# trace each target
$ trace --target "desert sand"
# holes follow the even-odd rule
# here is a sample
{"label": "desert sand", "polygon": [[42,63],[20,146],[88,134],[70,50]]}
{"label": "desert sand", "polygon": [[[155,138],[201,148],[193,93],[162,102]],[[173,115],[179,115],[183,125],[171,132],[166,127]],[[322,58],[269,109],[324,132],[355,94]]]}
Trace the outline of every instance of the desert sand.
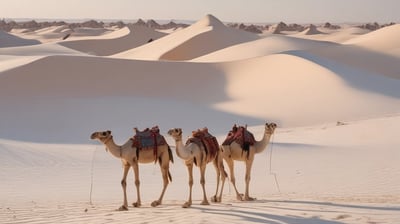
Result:
{"label": "desert sand", "polygon": [[[70,31],[62,27],[46,28],[33,33],[15,30],[0,33],[0,217],[1,223],[214,223],[396,223],[400,221],[400,157],[398,131],[400,124],[400,58],[399,25],[393,25],[373,31],[347,26],[335,31],[314,27],[309,30],[288,35],[268,33],[256,34],[229,27],[212,15],[207,15],[188,27],[169,32],[158,31],[147,27],[130,26],[119,29],[79,29],[74,36],[61,40]],[[221,144],[233,124],[247,125],[257,140],[261,140],[266,122],[273,122],[279,125],[265,150],[256,156],[251,173],[250,193],[256,201],[238,201],[231,184],[227,181],[221,203],[213,203],[207,206],[200,205],[202,197],[198,169],[194,169],[193,206],[186,209],[181,207],[189,192],[187,169],[172,147],[175,163],[171,165],[172,182],[168,187],[162,205],[154,208],[149,205],[158,195],[163,186],[159,166],[152,163],[140,165],[142,208],[129,207],[128,211],[116,211],[123,199],[121,185],[122,169],[121,162],[104,150],[104,146],[89,139],[93,131],[112,130],[115,142],[121,145],[133,135],[133,127],[141,129],[158,125],[170,146],[175,146],[174,140],[166,134],[168,129],[178,127],[183,129],[185,135],[198,128],[208,127]],[[209,198],[213,195],[216,185],[214,168],[209,164],[206,175],[206,187]],[[239,190],[244,192],[244,163],[235,162],[236,180]],[[128,204],[134,202],[136,197],[132,171],[128,177]]]}

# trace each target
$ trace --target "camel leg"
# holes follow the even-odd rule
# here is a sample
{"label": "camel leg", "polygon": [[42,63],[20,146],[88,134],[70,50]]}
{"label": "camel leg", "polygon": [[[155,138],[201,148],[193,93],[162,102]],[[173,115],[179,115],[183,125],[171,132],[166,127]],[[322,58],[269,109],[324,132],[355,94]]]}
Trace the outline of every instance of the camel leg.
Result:
{"label": "camel leg", "polygon": [[137,194],[137,201],[134,203],[133,204],[134,207],[139,207],[141,206],[140,189],[139,171],[139,169],[138,163],[136,160],[133,164],[133,168],[135,177],[135,183]]}
{"label": "camel leg", "polygon": [[121,182],[121,183],[123,190],[123,194],[124,196],[123,205],[117,210],[122,211],[128,210],[127,194],[126,191],[127,185],[126,181],[127,175],[129,171],[130,167],[129,165],[124,165],[123,169],[123,176]]}
{"label": "camel leg", "polygon": [[222,197],[225,181],[227,177],[227,174],[224,168],[222,155],[221,155],[218,161],[218,166],[220,171],[221,179],[222,185],[221,183],[221,188],[220,193],[218,197],[218,202],[221,202],[222,201]]}
{"label": "camel leg", "polygon": [[250,197],[249,194],[249,185],[251,177],[251,170],[254,159],[254,156],[253,159],[247,160],[246,161],[246,169],[245,180],[246,184],[245,191],[244,200],[249,201],[255,200],[255,198]]}
{"label": "camel leg", "polygon": [[[222,200],[222,195],[224,187],[224,185],[226,177],[226,173],[224,169],[222,157],[222,155],[218,155],[216,159],[215,159],[213,163],[216,170],[217,176],[217,186],[215,195],[211,198],[211,201],[214,202],[221,202]],[[219,196],[218,194],[220,182],[221,179],[221,186]]]}
{"label": "camel leg", "polygon": [[205,175],[206,165],[208,164],[204,163],[204,165],[200,166],[200,170],[201,174],[200,183],[202,187],[203,193],[203,202],[202,200],[201,205],[209,205],[209,203],[206,195],[205,184]]}
{"label": "camel leg", "polygon": [[230,172],[230,176],[231,182],[234,187],[235,193],[236,191],[237,199],[238,200],[243,200],[242,196],[244,195],[240,194],[238,190],[237,189],[235,181],[234,166],[234,160],[230,158],[225,161],[227,162]]}
{"label": "camel leg", "polygon": [[167,156],[166,158],[162,158],[162,162],[160,164],[161,171],[162,173],[163,183],[163,187],[162,192],[158,200],[152,202],[151,205],[153,207],[157,207],[155,206],[161,205],[164,194],[169,183],[168,177],[169,165],[169,159]]}
{"label": "camel leg", "polygon": [[221,174],[218,163],[217,158],[215,158],[213,162],[214,167],[216,171],[217,181],[216,191],[214,196],[211,199],[212,202],[220,202],[220,201],[217,196],[218,194],[220,182],[220,178]]}
{"label": "camel leg", "polygon": [[184,203],[182,207],[185,208],[187,208],[191,206],[192,204],[192,194],[193,178],[193,162],[189,162],[187,163],[186,164],[188,169],[189,179],[189,197],[188,201]]}

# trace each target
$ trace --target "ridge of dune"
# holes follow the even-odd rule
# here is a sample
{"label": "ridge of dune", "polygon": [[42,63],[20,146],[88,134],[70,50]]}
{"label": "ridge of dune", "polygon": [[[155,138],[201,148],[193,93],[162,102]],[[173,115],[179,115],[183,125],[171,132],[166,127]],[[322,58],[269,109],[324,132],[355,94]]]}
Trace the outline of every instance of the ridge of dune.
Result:
{"label": "ridge of dune", "polygon": [[221,27],[225,27],[225,26],[219,19],[214,16],[210,14],[207,14],[207,15],[192,25],[195,27],[216,27],[214,28]]}
{"label": "ridge of dune", "polygon": [[0,48],[8,47],[12,47],[23,46],[40,44],[40,42],[36,40],[29,39],[25,39],[8,33],[4,31],[0,30]]}
{"label": "ridge of dune", "polygon": [[116,34],[120,35],[123,31],[115,31],[107,35],[100,39],[89,39],[77,40],[65,41],[59,42],[59,44],[69,48],[94,55],[101,56],[107,56],[115,54],[145,44],[149,41],[158,39],[166,35],[165,33],[159,32],[147,27],[138,25],[133,25],[128,27],[129,33],[123,36],[117,37]]}
{"label": "ridge of dune", "polygon": [[400,24],[395,24],[368,33],[353,39],[346,41],[344,44],[354,45],[365,48],[380,52],[385,54],[389,53],[394,53],[394,55],[400,57],[399,51],[400,47],[400,42],[398,37],[400,36]]}
{"label": "ridge of dune", "polygon": [[311,35],[322,34],[324,33],[320,31],[315,25],[311,24],[307,29],[302,32],[305,35]]}
{"label": "ridge of dune", "polygon": [[33,62],[40,59],[48,56],[61,55],[79,55],[83,56],[84,54],[78,51],[59,45],[55,43],[45,43],[43,44],[39,44],[23,46],[14,47],[10,47],[0,48],[0,72],[2,72],[11,69],[15,69],[19,67]]}
{"label": "ridge of dune", "polygon": [[336,46],[337,44],[329,42],[323,41],[312,40],[281,35],[272,34],[261,39],[256,40],[243,43],[239,44],[219,50],[203,56],[196,58],[190,61],[197,62],[220,62],[227,61],[240,60],[257,57],[264,56],[272,54],[284,52],[284,51],[303,50],[317,48],[323,48],[329,46]]}
{"label": "ridge of dune", "polygon": [[114,58],[119,58],[145,60],[189,60],[215,51],[226,47],[245,42],[259,39],[258,35],[244,31],[231,28],[226,26],[214,16],[210,15],[206,15],[205,17],[190,26],[172,33],[162,38],[142,46],[113,55]]}
{"label": "ridge of dune", "polygon": [[369,30],[360,28],[358,27],[347,27],[337,30],[330,30],[330,32],[328,32],[324,30],[325,34],[319,35],[306,35],[303,33],[299,33],[291,35],[292,36],[307,39],[315,40],[328,41],[342,44],[343,43],[359,36],[370,32]]}

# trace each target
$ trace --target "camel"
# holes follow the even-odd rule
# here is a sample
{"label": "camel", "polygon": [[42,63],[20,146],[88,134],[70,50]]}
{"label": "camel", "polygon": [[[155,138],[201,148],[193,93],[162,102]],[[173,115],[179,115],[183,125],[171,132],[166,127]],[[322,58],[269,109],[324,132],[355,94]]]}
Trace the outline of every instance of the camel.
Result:
{"label": "camel", "polygon": [[[189,179],[189,197],[187,201],[181,206],[186,209],[192,205],[192,197],[193,175],[193,164],[199,167],[201,176],[200,179],[200,183],[202,187],[203,193],[203,199],[200,205],[209,205],[209,203],[206,195],[205,184],[205,175],[206,165],[211,162],[213,162],[216,171],[217,177],[217,187],[215,195],[211,199],[212,202],[221,202],[222,191],[218,196],[218,190],[221,178],[222,183],[224,183],[227,176],[223,166],[223,162],[218,145],[216,151],[212,156],[212,153],[207,153],[204,143],[199,146],[198,144],[188,141],[184,146],[182,139],[182,129],[180,128],[169,129],[168,134],[173,137],[176,143],[176,153],[180,158],[184,160],[186,165],[188,169]],[[204,128],[203,131],[208,129]],[[218,144],[215,139],[216,144]]]}
{"label": "camel", "polygon": [[123,205],[117,210],[123,211],[128,210],[128,206],[126,188],[127,186],[126,181],[127,175],[131,167],[133,168],[134,174],[137,197],[137,201],[132,205],[135,207],[140,207],[141,205],[140,191],[139,168],[138,163],[149,163],[158,161],[161,169],[163,181],[163,188],[159,199],[152,202],[150,206],[154,207],[161,205],[164,194],[169,183],[169,181],[172,181],[171,175],[169,171],[169,161],[173,162],[172,152],[168,144],[160,145],[157,146],[156,158],[153,149],[140,150],[133,146],[133,139],[131,138],[125,143],[120,146],[115,143],[111,134],[111,131],[107,130],[107,131],[94,132],[91,136],[91,139],[96,139],[106,146],[106,151],[108,151],[115,157],[121,159],[123,167],[123,175],[121,183],[123,190],[124,199],[123,200]]}
{"label": "camel", "polygon": [[[226,145],[225,144],[221,145],[221,149],[223,158],[228,165],[230,172],[230,180],[234,187],[236,194],[238,200],[245,201],[251,201],[256,199],[249,196],[249,185],[251,177],[251,170],[255,155],[256,154],[263,152],[266,148],[274,131],[277,126],[274,122],[269,124],[267,122],[265,125],[265,129],[263,137],[260,141],[255,141],[253,145],[247,145],[248,149],[245,152],[241,145],[235,141],[231,142],[230,144]],[[241,161],[245,162],[246,169],[245,176],[245,192],[244,196],[238,192],[235,182],[234,167],[234,163],[235,159],[237,161]]]}

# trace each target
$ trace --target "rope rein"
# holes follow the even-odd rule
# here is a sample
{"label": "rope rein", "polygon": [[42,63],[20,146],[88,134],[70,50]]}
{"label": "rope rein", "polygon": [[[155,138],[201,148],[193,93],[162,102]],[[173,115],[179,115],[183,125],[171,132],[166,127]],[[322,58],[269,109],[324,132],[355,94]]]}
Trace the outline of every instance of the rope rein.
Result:
{"label": "rope rein", "polygon": [[97,150],[97,146],[96,145],[93,151],[93,154],[91,164],[91,179],[90,192],[89,199],[90,205],[93,205],[92,200],[93,183],[94,169],[95,154]]}
{"label": "rope rein", "polygon": [[272,172],[272,161],[273,145],[274,135],[272,135],[271,142],[270,152],[269,165],[269,175],[273,175],[274,177],[275,183],[277,187],[279,193],[281,193],[280,187],[277,179],[277,174],[274,172]]}

